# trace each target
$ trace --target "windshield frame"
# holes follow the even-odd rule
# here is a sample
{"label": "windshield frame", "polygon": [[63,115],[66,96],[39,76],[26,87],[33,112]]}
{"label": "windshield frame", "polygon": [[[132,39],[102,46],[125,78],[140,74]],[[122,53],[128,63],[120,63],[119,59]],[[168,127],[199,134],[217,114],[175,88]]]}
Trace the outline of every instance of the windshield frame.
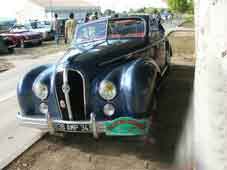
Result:
{"label": "windshield frame", "polygon": [[[141,17],[123,17],[121,18],[106,18],[93,21],[83,24],[82,24],[76,28],[76,31],[74,39],[72,43],[72,47],[73,46],[81,45],[94,42],[103,41],[101,40],[106,41],[111,40],[110,38],[109,40],[109,23],[110,21],[127,20],[131,20],[129,19],[133,20],[133,19],[137,20],[141,20],[143,22],[144,26],[144,37],[141,38],[145,39],[147,35],[147,24],[145,19]],[[102,39],[92,40],[84,42],[78,43],[77,44],[76,39],[78,32],[78,31],[80,27],[92,24],[98,23],[99,22],[106,22],[105,31],[105,37]],[[134,37],[125,37],[123,38],[118,38],[114,40],[124,40],[131,39]],[[137,38],[136,36],[135,38]],[[115,39],[111,39],[113,40]]]}

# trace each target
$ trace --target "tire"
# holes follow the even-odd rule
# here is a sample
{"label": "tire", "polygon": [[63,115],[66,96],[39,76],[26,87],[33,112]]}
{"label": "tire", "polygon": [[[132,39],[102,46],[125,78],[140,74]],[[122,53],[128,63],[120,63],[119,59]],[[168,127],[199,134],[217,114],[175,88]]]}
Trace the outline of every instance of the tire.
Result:
{"label": "tire", "polygon": [[14,48],[8,48],[8,53],[11,54],[14,52]]}
{"label": "tire", "polygon": [[38,43],[38,46],[41,46],[42,45],[42,41],[41,39]]}

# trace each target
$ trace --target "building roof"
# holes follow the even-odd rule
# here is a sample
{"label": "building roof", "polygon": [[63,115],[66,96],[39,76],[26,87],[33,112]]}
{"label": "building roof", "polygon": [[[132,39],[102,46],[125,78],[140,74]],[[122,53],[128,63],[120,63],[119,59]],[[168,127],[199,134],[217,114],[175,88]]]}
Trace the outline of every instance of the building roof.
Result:
{"label": "building roof", "polygon": [[45,8],[45,9],[56,8],[72,8],[70,9],[74,8],[89,7],[97,7],[97,6],[84,0],[29,0],[32,2],[36,4]]}

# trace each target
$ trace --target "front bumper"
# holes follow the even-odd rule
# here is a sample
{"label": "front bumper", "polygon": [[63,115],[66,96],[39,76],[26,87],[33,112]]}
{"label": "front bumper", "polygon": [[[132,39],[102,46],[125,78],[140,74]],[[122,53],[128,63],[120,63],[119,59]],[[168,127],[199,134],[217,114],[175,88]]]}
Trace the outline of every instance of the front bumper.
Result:
{"label": "front bumper", "polygon": [[16,48],[16,44],[12,45],[9,45],[8,48]]}
{"label": "front bumper", "polygon": [[[75,121],[53,120],[48,117],[44,118],[32,117],[24,116],[23,114],[19,113],[18,112],[17,117],[17,118],[20,124],[24,126],[42,129],[42,130],[52,132],[65,132],[86,133],[92,133],[95,138],[99,138],[98,137],[100,133],[104,133],[108,136],[132,136],[145,135],[149,132],[150,123],[149,119],[135,119],[128,117],[120,117],[116,119],[107,121],[96,121],[96,117],[94,113],[90,113],[90,120],[88,121]],[[64,128],[62,128],[62,125],[71,125],[69,126],[76,125],[74,126],[81,125],[89,125],[89,129],[91,130],[78,132],[67,130]]]}
{"label": "front bumper", "polygon": [[37,38],[39,39],[32,39],[24,40],[24,43],[27,44],[35,44],[40,42],[41,40],[42,42],[42,38]]}

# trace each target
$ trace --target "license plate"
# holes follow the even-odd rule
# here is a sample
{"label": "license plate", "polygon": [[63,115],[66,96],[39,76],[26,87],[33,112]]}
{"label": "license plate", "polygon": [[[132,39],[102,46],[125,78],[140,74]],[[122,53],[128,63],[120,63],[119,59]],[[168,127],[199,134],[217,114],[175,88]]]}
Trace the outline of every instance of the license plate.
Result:
{"label": "license plate", "polygon": [[60,131],[73,132],[82,132],[87,133],[85,132],[90,132],[90,128],[91,129],[89,124],[55,124],[54,126],[56,131]]}

